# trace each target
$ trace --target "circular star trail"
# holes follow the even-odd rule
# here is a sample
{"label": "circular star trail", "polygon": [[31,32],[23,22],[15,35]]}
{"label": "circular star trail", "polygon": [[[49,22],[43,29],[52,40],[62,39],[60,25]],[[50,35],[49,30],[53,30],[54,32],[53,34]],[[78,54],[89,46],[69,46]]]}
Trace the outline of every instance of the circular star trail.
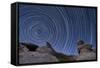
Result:
{"label": "circular star trail", "polygon": [[[94,18],[92,19],[91,16],[95,17],[93,16],[96,16],[92,14],[92,15],[88,12],[91,11],[84,8],[70,8],[60,7],[54,6],[56,7],[50,6],[43,6],[29,5],[23,6],[25,5],[21,5],[19,9],[19,41],[22,42],[33,43],[38,45],[41,46],[45,45],[46,42],[49,42],[56,51],[61,52],[65,54],[77,54],[76,45],[77,40],[80,39],[84,40],[88,42],[94,43],[92,39],[94,35],[94,33],[93,33],[95,29],[92,27],[94,23],[90,20],[93,20]],[[95,12],[90,12],[93,13]],[[90,22],[92,23],[89,23]]]}

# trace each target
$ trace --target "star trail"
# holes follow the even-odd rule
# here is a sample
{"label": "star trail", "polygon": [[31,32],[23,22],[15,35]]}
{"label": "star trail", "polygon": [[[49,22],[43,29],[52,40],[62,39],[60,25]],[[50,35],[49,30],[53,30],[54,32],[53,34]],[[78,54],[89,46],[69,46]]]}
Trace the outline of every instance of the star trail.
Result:
{"label": "star trail", "polygon": [[49,42],[52,46],[57,52],[60,52],[67,55],[77,55],[77,40],[83,39],[86,43],[90,43],[95,49],[96,45],[96,10],[95,8],[77,7],[72,7],[52,6],[34,5],[19,5],[19,42],[24,42],[38,44],[36,45],[42,46],[46,45],[46,42]]}

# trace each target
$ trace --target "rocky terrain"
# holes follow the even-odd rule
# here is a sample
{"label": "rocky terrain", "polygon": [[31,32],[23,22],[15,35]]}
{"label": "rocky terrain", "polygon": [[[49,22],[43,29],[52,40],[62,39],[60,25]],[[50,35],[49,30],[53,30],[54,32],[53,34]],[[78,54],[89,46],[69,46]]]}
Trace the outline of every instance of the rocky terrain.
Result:
{"label": "rocky terrain", "polygon": [[[52,54],[49,53],[51,52],[51,49],[47,47],[48,46],[38,47],[39,48],[35,47],[36,45],[35,46],[33,45],[33,47],[31,47],[34,50],[32,51],[31,49],[29,49],[30,48],[29,45],[26,44],[20,44],[20,47],[19,47],[19,62],[20,64],[26,64],[26,63],[46,63],[46,62],[58,62],[58,59],[54,56]],[[29,48],[28,47],[29,47]]]}
{"label": "rocky terrain", "polygon": [[39,47],[36,45],[28,43],[20,43],[19,48],[19,62],[20,64],[33,63],[39,63],[54,62],[58,62],[69,61],[73,61],[88,60],[95,60],[96,59],[96,55],[95,50],[93,50],[89,44],[80,44],[78,45],[79,55],[78,56],[74,56],[70,55],[69,57],[69,55],[65,55],[61,53],[56,52],[52,47],[50,44],[50,43],[47,42],[47,44],[45,46]]}

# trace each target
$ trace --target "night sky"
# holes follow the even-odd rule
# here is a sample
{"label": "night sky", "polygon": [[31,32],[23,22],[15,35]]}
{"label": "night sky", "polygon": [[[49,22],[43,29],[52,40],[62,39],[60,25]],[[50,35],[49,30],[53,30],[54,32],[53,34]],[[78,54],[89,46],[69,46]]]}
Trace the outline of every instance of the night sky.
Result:
{"label": "night sky", "polygon": [[59,52],[63,53],[67,55],[77,55],[77,41],[81,39],[82,41],[83,39],[86,43],[90,43],[95,49],[96,45],[96,9],[94,8],[89,8],[71,7],[66,7],[50,6],[32,5],[26,5],[20,4],[19,7],[19,42],[31,43],[36,44],[40,46],[42,46],[46,45],[46,42],[49,42],[56,51]]}

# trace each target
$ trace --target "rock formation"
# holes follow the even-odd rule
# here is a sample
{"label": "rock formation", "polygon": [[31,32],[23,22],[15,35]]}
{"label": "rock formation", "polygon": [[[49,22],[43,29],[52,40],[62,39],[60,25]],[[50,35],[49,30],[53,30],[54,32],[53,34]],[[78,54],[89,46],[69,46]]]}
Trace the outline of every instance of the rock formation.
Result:
{"label": "rock formation", "polygon": [[[21,42],[20,45],[20,47],[22,45],[28,48],[30,52],[31,51],[35,51],[38,47],[39,46],[31,43],[25,43]],[[23,47],[21,47],[21,48],[22,48]]]}
{"label": "rock formation", "polygon": [[[19,62],[20,64],[33,63],[41,63],[54,62],[58,62],[58,59],[54,56],[51,54],[50,53],[50,48],[49,48],[46,46],[35,48],[35,50],[34,51],[30,50],[29,46],[28,48],[26,45],[25,43],[25,45],[23,44],[24,45],[20,44],[19,51]],[[34,49],[34,44],[31,48],[33,49]]]}
{"label": "rock formation", "polygon": [[78,51],[79,55],[78,56],[70,55],[66,55],[62,53],[57,52],[51,45],[48,41],[47,44],[45,46],[39,47],[37,45],[26,43],[20,43],[19,48],[19,62],[20,64],[33,63],[40,63],[55,62],[60,62],[73,61],[88,60],[95,60],[96,58],[96,50],[91,48],[93,47],[89,44],[88,44],[81,40],[79,40],[77,44]]}
{"label": "rock formation", "polygon": [[91,45],[84,42],[85,41],[80,40],[79,42],[78,40],[78,48],[79,56],[77,56],[76,60],[95,60],[96,58],[96,53],[94,49],[93,50]]}

